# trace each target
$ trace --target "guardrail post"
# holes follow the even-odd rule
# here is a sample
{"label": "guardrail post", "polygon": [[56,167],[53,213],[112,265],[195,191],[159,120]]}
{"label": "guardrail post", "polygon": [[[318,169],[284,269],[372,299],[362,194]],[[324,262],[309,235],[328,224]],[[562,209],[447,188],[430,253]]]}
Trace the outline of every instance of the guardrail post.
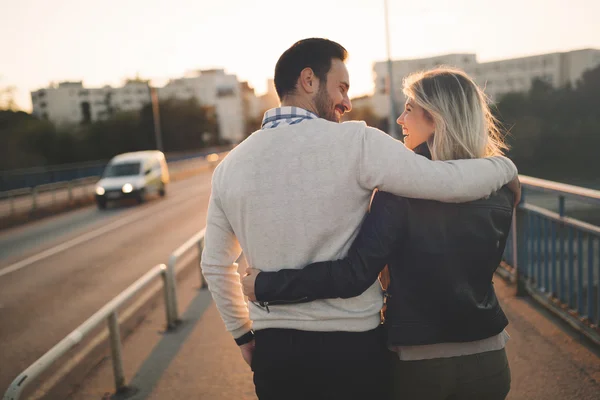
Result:
{"label": "guardrail post", "polygon": [[204,237],[202,237],[198,242],[198,262],[199,270],[200,288],[203,289],[209,288],[206,281],[203,276],[202,267],[202,255],[204,247]]}
{"label": "guardrail post", "polygon": [[514,265],[515,269],[517,287],[516,294],[518,296],[527,296],[526,281],[528,278],[526,275],[527,267],[529,260],[528,245],[527,241],[528,235],[528,221],[526,211],[521,209],[519,205],[524,203],[525,195],[525,190],[523,187],[521,201],[514,211],[515,215],[516,229],[512,231],[515,236],[513,240],[516,244],[515,251],[516,264]]}
{"label": "guardrail post", "polygon": [[565,215],[565,197],[561,195],[560,197],[559,195],[559,215],[562,217],[566,216]]}
{"label": "guardrail post", "polygon": [[126,390],[124,370],[123,367],[122,352],[118,320],[116,310],[108,316],[108,325],[110,336],[111,351],[115,385],[115,389],[117,393]]}
{"label": "guardrail post", "polygon": [[170,303],[171,303],[170,299],[170,295],[168,285],[168,276],[167,267],[163,264],[161,273],[161,277],[163,282],[163,289],[165,308],[165,314],[166,320],[167,330],[172,329],[172,324],[174,320],[171,314],[172,314]]}
{"label": "guardrail post", "polygon": [[166,269],[166,300],[166,305],[168,314],[167,329],[173,329],[176,327],[178,320],[178,309],[177,294],[176,283],[175,266],[178,258],[174,255],[172,255],[169,260],[168,265]]}
{"label": "guardrail post", "polygon": [[169,273],[167,270],[167,266],[163,264],[161,275],[163,282],[163,293],[165,297],[165,315],[167,323],[167,330],[173,329],[177,320],[177,317],[173,316],[173,306],[171,303],[171,294],[169,290],[169,276],[168,278]]}
{"label": "guardrail post", "polygon": [[37,209],[37,199],[38,191],[37,187],[34,186],[32,189],[32,203],[31,210],[34,211]]}
{"label": "guardrail post", "polygon": [[16,196],[9,195],[10,211],[10,215],[13,215],[15,212],[14,197]]}
{"label": "guardrail post", "polygon": [[73,202],[73,186],[72,181],[69,181],[67,186],[68,194],[68,200],[69,204],[72,204]]}

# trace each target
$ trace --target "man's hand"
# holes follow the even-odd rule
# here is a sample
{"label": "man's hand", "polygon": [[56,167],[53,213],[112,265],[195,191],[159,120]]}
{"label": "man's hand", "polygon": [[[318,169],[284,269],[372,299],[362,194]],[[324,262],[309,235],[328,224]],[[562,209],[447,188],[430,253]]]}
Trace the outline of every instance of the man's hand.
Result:
{"label": "man's hand", "polygon": [[255,345],[255,340],[253,340],[249,342],[240,346],[239,347],[241,351],[244,360],[251,368],[253,353],[254,353]]}
{"label": "man's hand", "polygon": [[514,201],[514,206],[516,206],[520,203],[521,197],[521,184],[517,175],[512,181],[507,184],[508,188],[513,192],[515,196],[514,198],[515,202]]}
{"label": "man's hand", "polygon": [[247,296],[250,301],[256,301],[255,290],[255,282],[257,277],[260,272],[259,270],[248,268],[246,271],[246,275],[241,279],[244,294]]}

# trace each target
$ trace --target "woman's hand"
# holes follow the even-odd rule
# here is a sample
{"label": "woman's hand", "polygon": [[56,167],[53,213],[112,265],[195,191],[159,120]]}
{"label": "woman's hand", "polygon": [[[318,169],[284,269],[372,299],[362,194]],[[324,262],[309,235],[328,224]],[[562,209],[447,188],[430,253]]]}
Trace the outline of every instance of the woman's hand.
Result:
{"label": "woman's hand", "polygon": [[517,177],[507,184],[508,188],[514,193],[514,204],[515,208],[520,202],[521,198],[521,184],[519,180],[518,175]]}
{"label": "woman's hand", "polygon": [[255,282],[258,275],[261,271],[247,267],[246,271],[246,275],[241,279],[243,291],[250,301],[256,301],[255,290]]}

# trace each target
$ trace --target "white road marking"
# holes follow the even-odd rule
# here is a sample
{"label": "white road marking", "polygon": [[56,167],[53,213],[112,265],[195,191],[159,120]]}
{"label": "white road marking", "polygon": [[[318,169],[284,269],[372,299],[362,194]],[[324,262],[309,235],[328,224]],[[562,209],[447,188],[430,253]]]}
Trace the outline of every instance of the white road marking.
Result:
{"label": "white road marking", "polygon": [[[19,270],[39,261],[90,240],[111,231],[135,221],[143,218],[148,215],[156,213],[156,207],[151,208],[141,211],[100,228],[89,232],[80,236],[58,245],[45,250],[35,255],[29,257],[0,270],[0,277],[4,276]],[[173,203],[168,203],[171,205],[177,205],[183,202],[194,200],[194,197],[190,197],[188,192],[184,195],[176,196],[177,200],[180,196],[182,199]],[[202,185],[203,188],[210,185]]]}

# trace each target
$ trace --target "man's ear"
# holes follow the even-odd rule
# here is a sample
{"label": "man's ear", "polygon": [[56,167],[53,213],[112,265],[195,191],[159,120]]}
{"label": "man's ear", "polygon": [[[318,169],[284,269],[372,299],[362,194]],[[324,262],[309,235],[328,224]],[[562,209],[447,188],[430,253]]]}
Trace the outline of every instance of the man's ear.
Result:
{"label": "man's ear", "polygon": [[300,89],[306,93],[310,94],[315,93],[318,89],[319,85],[319,81],[313,72],[312,68],[307,67],[302,70],[298,81],[298,85],[299,89]]}

